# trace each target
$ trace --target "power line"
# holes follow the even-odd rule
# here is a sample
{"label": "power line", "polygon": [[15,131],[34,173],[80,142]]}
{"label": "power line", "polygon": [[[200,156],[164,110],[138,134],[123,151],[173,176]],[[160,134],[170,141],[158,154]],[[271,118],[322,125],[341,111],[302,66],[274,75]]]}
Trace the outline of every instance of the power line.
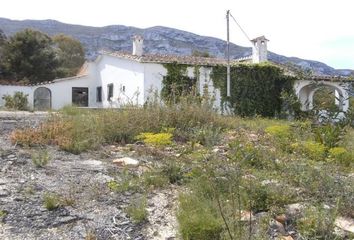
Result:
{"label": "power line", "polygon": [[230,11],[229,14],[240,29],[247,39],[251,42],[251,40],[247,34],[241,26],[234,17],[231,13]]}

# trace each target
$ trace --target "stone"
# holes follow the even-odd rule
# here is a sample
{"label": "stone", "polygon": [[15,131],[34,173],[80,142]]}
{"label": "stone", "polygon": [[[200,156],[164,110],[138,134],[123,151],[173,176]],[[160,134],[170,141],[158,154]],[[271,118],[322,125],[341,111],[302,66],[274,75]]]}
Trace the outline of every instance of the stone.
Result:
{"label": "stone", "polygon": [[339,228],[347,232],[354,233],[354,219],[345,217],[337,217],[335,221],[335,225]]}
{"label": "stone", "polygon": [[250,174],[245,174],[247,175],[243,175],[242,178],[248,180],[253,180],[257,179],[254,175]]}
{"label": "stone", "polygon": [[241,211],[240,221],[248,222],[251,221],[255,221],[256,219],[253,214],[252,212],[244,210]]}
{"label": "stone", "polygon": [[119,166],[130,166],[134,167],[139,165],[139,161],[132,158],[126,157],[122,157],[124,158],[115,159],[114,158],[113,163]]}
{"label": "stone", "polygon": [[286,214],[290,216],[291,217],[293,217],[300,216],[302,212],[306,206],[305,204],[301,203],[296,203],[288,205],[286,207]]}
{"label": "stone", "polygon": [[283,224],[275,220],[272,220],[270,226],[270,227],[273,231],[282,235],[286,235],[287,234]]}
{"label": "stone", "polygon": [[249,134],[249,140],[254,142],[258,141],[258,135],[254,134]]}
{"label": "stone", "polygon": [[277,215],[275,218],[275,220],[283,224],[284,226],[287,220],[288,220],[286,215],[284,214],[279,214],[281,215]]}
{"label": "stone", "polygon": [[292,236],[283,236],[279,239],[282,240],[294,240]]}
{"label": "stone", "polygon": [[7,189],[1,188],[0,189],[0,199],[2,197],[6,197],[10,195],[10,193]]}
{"label": "stone", "polygon": [[271,185],[271,184],[275,185],[279,185],[279,182],[276,180],[263,180],[261,183],[261,185],[265,186],[266,185]]}
{"label": "stone", "polygon": [[99,166],[102,165],[102,162],[97,160],[84,160],[86,161],[82,161],[81,163],[87,165],[95,166]]}
{"label": "stone", "polygon": [[6,157],[9,159],[16,159],[16,155],[12,154],[11,154]]}

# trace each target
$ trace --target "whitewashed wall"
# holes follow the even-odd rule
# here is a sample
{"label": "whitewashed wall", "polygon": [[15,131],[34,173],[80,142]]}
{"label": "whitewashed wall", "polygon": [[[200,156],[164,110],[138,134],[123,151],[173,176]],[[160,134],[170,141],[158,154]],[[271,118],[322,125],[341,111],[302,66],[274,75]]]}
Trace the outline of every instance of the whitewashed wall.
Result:
{"label": "whitewashed wall", "polygon": [[144,102],[148,100],[149,98],[154,97],[154,95],[156,91],[159,95],[161,93],[163,77],[167,75],[167,71],[163,66],[162,64],[149,63],[145,63],[144,66],[145,66],[144,71]]}
{"label": "whitewashed wall", "polygon": [[[102,100],[103,100],[101,104],[96,104],[97,106],[101,106],[105,108],[110,107],[119,107],[123,104],[131,103],[141,105],[144,103],[144,65],[138,62],[105,55],[103,55],[97,64],[98,81],[95,82],[97,86],[102,86]],[[114,90],[112,102],[107,100],[108,92],[108,84],[113,84],[114,85],[113,90]],[[123,86],[125,86],[125,92],[122,91]]]}

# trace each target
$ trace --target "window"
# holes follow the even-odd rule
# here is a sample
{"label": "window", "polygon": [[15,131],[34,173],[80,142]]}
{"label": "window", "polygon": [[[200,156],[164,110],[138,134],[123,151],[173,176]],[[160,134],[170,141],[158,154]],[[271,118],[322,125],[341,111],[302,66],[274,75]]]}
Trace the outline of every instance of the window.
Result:
{"label": "window", "polygon": [[107,96],[107,100],[110,101],[112,100],[113,96],[113,84],[108,84],[107,87],[108,88],[107,91],[108,92]]}
{"label": "window", "polygon": [[72,104],[81,107],[88,107],[88,88],[82,87],[73,87],[72,90]]}
{"label": "window", "polygon": [[100,86],[96,88],[96,102],[102,102],[102,87]]}

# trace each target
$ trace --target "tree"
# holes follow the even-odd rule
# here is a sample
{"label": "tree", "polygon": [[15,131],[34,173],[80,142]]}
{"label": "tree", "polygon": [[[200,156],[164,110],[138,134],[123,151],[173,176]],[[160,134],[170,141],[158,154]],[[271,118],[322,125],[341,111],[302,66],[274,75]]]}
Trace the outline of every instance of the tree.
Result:
{"label": "tree", "polygon": [[1,28],[0,30],[0,49],[6,42],[7,38],[5,34]]}
{"label": "tree", "polygon": [[52,46],[53,42],[49,36],[41,32],[30,29],[26,29],[17,33],[9,39],[7,44],[4,45],[3,50],[3,56],[5,69],[7,74],[18,80],[28,79],[31,83],[35,83],[54,79],[56,76],[56,70],[58,66],[58,62],[56,58],[55,52]]}
{"label": "tree", "polygon": [[3,57],[2,51],[3,53],[3,48],[7,41],[7,37],[6,36],[2,30],[1,28],[0,30],[0,76],[1,78],[4,74],[4,70]]}
{"label": "tree", "polygon": [[58,76],[63,77],[75,75],[85,61],[85,54],[84,49],[81,42],[66,35],[61,34],[53,37],[53,41],[55,45],[57,57],[60,66],[58,69]]}

